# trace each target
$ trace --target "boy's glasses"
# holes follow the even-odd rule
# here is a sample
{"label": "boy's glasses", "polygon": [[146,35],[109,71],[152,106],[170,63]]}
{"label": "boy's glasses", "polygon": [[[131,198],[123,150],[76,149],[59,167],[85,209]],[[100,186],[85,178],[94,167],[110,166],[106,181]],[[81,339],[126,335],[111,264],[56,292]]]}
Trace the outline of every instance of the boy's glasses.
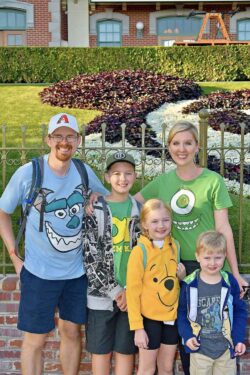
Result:
{"label": "boy's glasses", "polygon": [[51,135],[48,137],[54,141],[54,142],[59,143],[63,141],[63,140],[67,140],[65,141],[69,143],[74,143],[78,138],[78,136],[76,135],[68,135],[64,137],[64,136],[57,134],[59,135]]}

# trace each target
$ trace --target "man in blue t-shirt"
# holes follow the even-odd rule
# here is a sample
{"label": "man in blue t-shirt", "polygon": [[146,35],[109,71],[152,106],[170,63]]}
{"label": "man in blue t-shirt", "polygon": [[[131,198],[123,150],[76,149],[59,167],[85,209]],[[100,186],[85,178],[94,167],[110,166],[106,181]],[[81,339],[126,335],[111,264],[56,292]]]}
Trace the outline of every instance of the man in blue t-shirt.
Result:
{"label": "man in blue t-shirt", "polygon": [[[15,255],[15,240],[12,227],[11,215],[19,204],[24,206],[29,194],[32,178],[32,164],[28,163],[21,167],[15,172],[0,199],[0,234],[7,248],[11,259],[21,282],[21,295],[18,319],[18,328],[24,332],[21,359],[23,375],[40,375],[42,371],[42,351],[47,334],[56,326],[54,318],[56,307],[59,311],[59,320],[58,324],[61,339],[60,354],[63,372],[68,375],[74,375],[78,373],[81,347],[80,336],[80,325],[86,322],[86,292],[87,282],[83,263],[82,240],[82,222],[84,211],[85,195],[81,177],[72,159],[75,152],[81,141],[76,118],[63,112],[52,117],[49,123],[47,143],[50,148],[50,153],[44,156],[44,169],[42,186],[27,218],[25,237],[25,263]],[[86,165],[90,189],[104,195],[108,193],[90,167]],[[38,229],[41,223],[41,211],[43,211],[42,231]]]}

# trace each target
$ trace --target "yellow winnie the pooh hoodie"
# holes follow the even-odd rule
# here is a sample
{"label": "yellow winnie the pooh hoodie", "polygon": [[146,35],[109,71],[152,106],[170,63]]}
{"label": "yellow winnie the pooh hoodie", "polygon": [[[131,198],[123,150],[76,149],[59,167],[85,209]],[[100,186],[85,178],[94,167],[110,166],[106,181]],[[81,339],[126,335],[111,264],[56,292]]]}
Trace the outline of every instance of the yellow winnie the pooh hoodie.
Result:
{"label": "yellow winnie the pooh hoodie", "polygon": [[153,320],[162,321],[174,321],[177,317],[177,312],[179,292],[179,282],[176,275],[179,258],[179,247],[176,240],[170,236],[166,237],[162,249],[156,246],[145,236],[141,235],[136,246],[133,249],[129,258],[127,272],[127,288],[126,292],[130,330],[143,329],[143,316]]}

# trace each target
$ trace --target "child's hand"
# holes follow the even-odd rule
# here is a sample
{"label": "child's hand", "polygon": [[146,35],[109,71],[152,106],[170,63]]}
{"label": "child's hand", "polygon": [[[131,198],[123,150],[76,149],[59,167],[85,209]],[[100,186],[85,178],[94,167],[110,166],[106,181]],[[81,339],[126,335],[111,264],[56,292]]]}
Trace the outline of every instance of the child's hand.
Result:
{"label": "child's hand", "polygon": [[87,203],[86,208],[85,206],[85,211],[86,215],[90,216],[91,215],[92,215],[94,211],[93,204],[97,201],[98,197],[102,194],[96,192],[92,192]]}
{"label": "child's hand", "polygon": [[136,347],[137,345],[139,349],[148,349],[148,344],[149,340],[146,331],[143,329],[137,329],[139,330],[135,330],[135,335],[134,340]]}
{"label": "child's hand", "polygon": [[235,347],[235,354],[236,356],[240,356],[244,354],[246,350],[246,345],[243,343],[238,343]]}
{"label": "child's hand", "polygon": [[127,310],[126,292],[126,291],[124,288],[124,290],[116,295],[115,300],[117,304],[117,306],[122,312],[126,312]]}
{"label": "child's hand", "polygon": [[188,341],[187,339],[186,345],[192,350],[198,350],[198,349],[200,345],[200,344],[195,337],[190,338]]}
{"label": "child's hand", "polygon": [[177,276],[179,280],[183,280],[185,278],[186,274],[185,266],[181,263],[179,263],[177,267]]}

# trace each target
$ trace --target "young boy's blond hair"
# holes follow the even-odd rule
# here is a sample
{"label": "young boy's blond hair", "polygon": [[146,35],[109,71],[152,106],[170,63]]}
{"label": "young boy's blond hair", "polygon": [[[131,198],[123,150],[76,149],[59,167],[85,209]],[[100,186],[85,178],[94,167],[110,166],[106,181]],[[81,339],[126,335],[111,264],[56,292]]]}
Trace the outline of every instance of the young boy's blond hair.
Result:
{"label": "young boy's blond hair", "polygon": [[216,231],[210,230],[212,231],[207,231],[202,233],[198,238],[196,247],[196,251],[197,255],[199,255],[203,252],[207,251],[209,253],[216,253],[214,252],[221,253],[225,255],[226,255],[227,246],[226,241],[226,240],[223,234]]}

